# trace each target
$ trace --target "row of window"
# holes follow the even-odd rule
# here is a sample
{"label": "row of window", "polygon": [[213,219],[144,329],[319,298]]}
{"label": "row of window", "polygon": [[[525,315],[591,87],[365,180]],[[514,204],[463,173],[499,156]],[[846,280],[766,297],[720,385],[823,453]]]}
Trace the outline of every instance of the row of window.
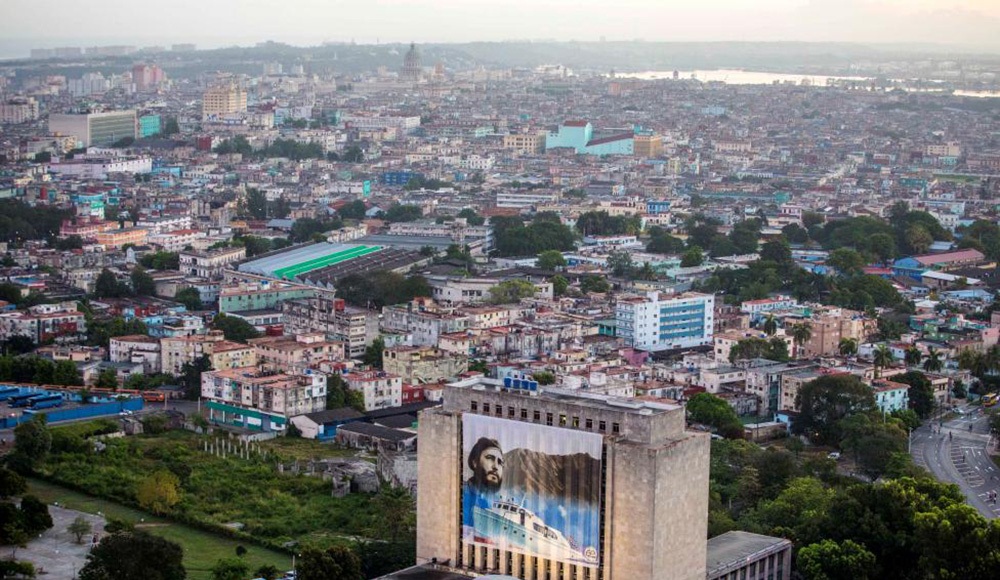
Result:
{"label": "row of window", "polygon": [[[579,416],[570,416],[560,413],[558,417],[558,427],[564,427],[581,428],[581,420]],[[504,417],[504,405],[496,404],[482,403],[482,414],[486,415],[493,414],[497,417]],[[519,412],[512,406],[507,406],[507,418],[512,420],[518,418],[523,421],[529,421],[529,412],[527,408],[520,408]],[[545,425],[554,426],[556,419],[555,414],[551,412],[545,412]],[[597,433],[607,433],[607,422],[603,420],[597,420]],[[594,431],[594,420],[590,418],[584,418],[583,423],[585,430]],[[536,423],[541,423],[541,410],[533,410],[531,420]],[[620,422],[611,422],[611,434],[617,434],[621,432]],[[475,413],[479,413],[480,407],[478,401],[471,401],[470,410]]]}
{"label": "row of window", "polygon": [[[599,570],[589,567],[561,562],[556,562],[556,570],[554,575],[547,560],[534,556],[522,555],[519,561],[519,566],[515,570],[513,552],[505,550],[502,555],[505,563],[506,574],[521,579],[527,578],[527,569],[533,570],[532,577],[538,580],[557,580],[565,578],[568,570],[570,580],[599,580],[601,575]],[[463,552],[464,566],[468,569],[475,569],[475,558],[478,549],[481,567],[485,568],[491,550],[486,546],[477,546],[465,544]],[[495,569],[500,569],[501,553],[500,549],[492,548],[492,555]],[[458,565],[463,566],[461,560]]]}

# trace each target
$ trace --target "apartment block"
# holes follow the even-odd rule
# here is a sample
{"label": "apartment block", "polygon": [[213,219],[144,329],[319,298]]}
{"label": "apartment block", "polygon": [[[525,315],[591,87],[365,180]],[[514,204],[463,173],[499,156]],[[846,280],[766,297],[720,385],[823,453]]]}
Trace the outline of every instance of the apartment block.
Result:
{"label": "apartment block", "polygon": [[615,307],[618,335],[624,339],[625,345],[643,350],[655,351],[708,345],[712,343],[714,300],[714,295],[691,293],[672,295],[650,292],[644,296],[620,298]]}

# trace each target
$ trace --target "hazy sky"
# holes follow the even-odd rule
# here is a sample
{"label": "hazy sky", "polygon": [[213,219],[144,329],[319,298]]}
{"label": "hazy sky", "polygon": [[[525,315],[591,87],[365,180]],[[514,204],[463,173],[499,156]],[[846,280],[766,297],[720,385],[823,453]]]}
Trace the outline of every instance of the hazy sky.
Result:
{"label": "hazy sky", "polygon": [[955,43],[966,45],[1000,47],[1000,0],[425,0],[164,0],[155,3],[138,0],[0,0],[0,39],[26,41],[39,48],[69,42],[77,44],[119,42],[141,45],[193,41],[204,47],[273,40],[297,44],[315,44],[323,41],[392,42],[453,42],[514,39],[609,40],[774,40]]}

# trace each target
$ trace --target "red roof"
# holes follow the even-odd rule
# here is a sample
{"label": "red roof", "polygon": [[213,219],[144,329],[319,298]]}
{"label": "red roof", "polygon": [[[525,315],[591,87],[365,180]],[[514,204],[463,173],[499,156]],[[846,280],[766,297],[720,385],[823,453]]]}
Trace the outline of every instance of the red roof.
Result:
{"label": "red roof", "polygon": [[589,124],[588,121],[582,120],[568,120],[563,123],[564,126],[573,127],[584,127]]}
{"label": "red roof", "polygon": [[984,259],[984,254],[973,248],[970,248],[957,251],[923,255],[914,257],[919,263],[925,265],[938,264],[950,262],[969,261],[976,261]]}

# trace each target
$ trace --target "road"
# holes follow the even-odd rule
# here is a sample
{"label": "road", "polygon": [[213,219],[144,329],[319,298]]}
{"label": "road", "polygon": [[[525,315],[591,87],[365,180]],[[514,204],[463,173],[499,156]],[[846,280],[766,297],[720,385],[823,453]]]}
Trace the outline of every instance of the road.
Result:
{"label": "road", "polygon": [[939,480],[957,484],[971,505],[987,518],[1000,518],[1000,502],[993,503],[988,500],[989,491],[995,491],[1000,496],[1000,470],[985,451],[992,443],[987,418],[978,407],[966,407],[967,413],[941,425],[936,420],[914,431],[911,436],[911,453],[915,463],[927,469]]}

